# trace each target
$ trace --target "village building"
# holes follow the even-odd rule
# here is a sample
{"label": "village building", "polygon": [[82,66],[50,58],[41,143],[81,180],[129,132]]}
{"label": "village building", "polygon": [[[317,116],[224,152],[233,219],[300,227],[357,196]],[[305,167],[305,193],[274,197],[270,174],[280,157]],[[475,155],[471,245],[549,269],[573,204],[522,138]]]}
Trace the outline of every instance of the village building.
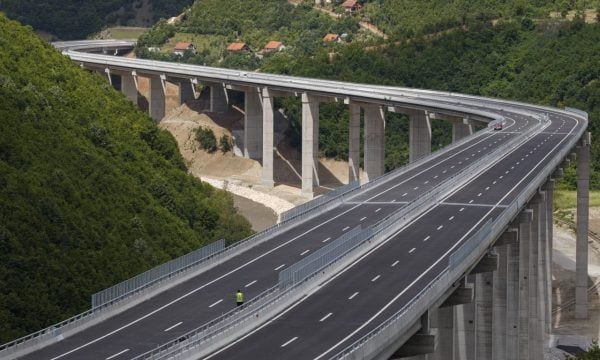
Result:
{"label": "village building", "polygon": [[323,42],[327,43],[331,43],[340,42],[341,40],[340,36],[338,34],[330,33],[323,37]]}
{"label": "village building", "polygon": [[179,42],[175,45],[174,50],[174,54],[181,56],[183,56],[186,51],[189,51],[195,54],[196,53],[196,49],[194,45],[194,44],[187,42]]}
{"label": "village building", "polygon": [[341,6],[346,12],[353,13],[361,10],[363,6],[356,0],[346,0]]}
{"label": "village building", "polygon": [[245,43],[241,42],[233,42],[235,43],[230,43],[227,47],[226,51],[237,52],[246,52],[250,51],[250,50],[249,46]]}
{"label": "village building", "polygon": [[282,42],[278,41],[269,41],[265,46],[263,50],[265,53],[276,52],[281,51],[285,49],[285,45]]}

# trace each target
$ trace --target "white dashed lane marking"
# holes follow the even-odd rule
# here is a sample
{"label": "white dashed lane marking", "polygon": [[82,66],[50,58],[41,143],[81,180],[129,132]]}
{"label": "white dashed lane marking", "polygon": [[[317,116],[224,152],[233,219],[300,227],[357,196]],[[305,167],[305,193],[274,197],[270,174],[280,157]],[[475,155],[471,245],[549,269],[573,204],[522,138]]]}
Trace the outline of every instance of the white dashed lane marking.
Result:
{"label": "white dashed lane marking", "polygon": [[319,320],[321,322],[323,322],[324,321],[332,315],[331,311],[330,313],[329,313]]}
{"label": "white dashed lane marking", "polygon": [[211,308],[215,306],[223,301],[223,299],[221,299],[217,301],[210,305],[209,304],[209,308]]}
{"label": "white dashed lane marking", "polygon": [[409,253],[413,253],[416,249],[417,248],[412,248],[409,252]]}
{"label": "white dashed lane marking", "polygon": [[246,289],[247,288],[251,286],[257,282],[257,280],[255,280],[245,285]]}
{"label": "white dashed lane marking", "polygon": [[431,237],[429,234],[428,236],[423,239],[423,243],[424,242],[428,241]]}
{"label": "white dashed lane marking", "polygon": [[349,300],[351,300],[359,294],[359,292],[356,292],[352,294],[348,299]]}
{"label": "white dashed lane marking", "polygon": [[287,346],[293,342],[298,339],[298,337],[294,337],[283,344],[281,346],[282,348]]}
{"label": "white dashed lane marking", "polygon": [[371,281],[372,282],[374,282],[378,280],[381,276],[382,275],[378,275],[374,277]]}
{"label": "white dashed lane marking", "polygon": [[397,259],[394,263],[392,263],[391,267],[395,267],[399,262]]}
{"label": "white dashed lane marking", "polygon": [[173,329],[182,324],[182,322],[179,322],[175,324],[170,327],[168,327],[168,328],[163,331],[166,332],[167,332]]}

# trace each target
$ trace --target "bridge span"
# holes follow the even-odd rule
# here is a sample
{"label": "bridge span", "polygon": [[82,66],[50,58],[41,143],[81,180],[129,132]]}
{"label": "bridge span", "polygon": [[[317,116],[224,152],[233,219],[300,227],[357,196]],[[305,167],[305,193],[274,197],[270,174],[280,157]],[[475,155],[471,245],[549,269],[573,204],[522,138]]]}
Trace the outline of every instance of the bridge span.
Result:
{"label": "bridge span", "polygon": [[[107,74],[110,81],[120,76],[121,92],[137,102],[137,76],[150,77],[150,114],[155,120],[164,116],[164,81],[178,82],[182,102],[197,96],[194,85],[201,83],[210,87],[210,111],[226,110],[229,90],[245,92],[245,156],[263,159],[263,183],[273,186],[273,97],[300,96],[303,102],[302,189],[309,199],[318,180],[316,169],[319,102],[342,101],[350,107],[349,155],[351,180],[358,180],[360,120],[364,120],[366,184],[351,183],[330,195],[319,197],[286,215],[282,223],[235,246],[207,253],[202,260],[125,291],[115,288],[96,297],[92,310],[78,317],[0,347],[0,357],[30,359],[191,359],[195,358],[296,359],[382,359],[406,357],[436,359],[542,359],[545,341],[551,329],[552,203],[554,180],[572,160],[578,162],[578,215],[576,309],[578,317],[587,318],[587,222],[590,137],[587,128],[587,114],[574,109],[562,109],[434,91],[356,84],[124,58],[113,55],[132,46],[129,42],[88,41],[54,44],[81,66]],[[406,113],[410,119],[410,165],[383,175],[385,113],[390,111]],[[433,118],[453,121],[455,143],[431,154],[431,122]],[[243,288],[249,301],[242,308],[235,308],[233,292]],[[490,126],[473,133],[471,127],[474,121],[504,124],[500,132]]]}

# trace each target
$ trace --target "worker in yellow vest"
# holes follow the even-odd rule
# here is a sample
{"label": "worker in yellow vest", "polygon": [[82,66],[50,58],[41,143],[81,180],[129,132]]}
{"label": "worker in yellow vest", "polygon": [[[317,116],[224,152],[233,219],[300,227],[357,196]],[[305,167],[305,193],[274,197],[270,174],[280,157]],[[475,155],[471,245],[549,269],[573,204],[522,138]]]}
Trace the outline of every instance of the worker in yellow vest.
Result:
{"label": "worker in yellow vest", "polygon": [[237,306],[241,306],[243,304],[244,300],[244,294],[238,289],[235,296],[236,298],[236,300]]}

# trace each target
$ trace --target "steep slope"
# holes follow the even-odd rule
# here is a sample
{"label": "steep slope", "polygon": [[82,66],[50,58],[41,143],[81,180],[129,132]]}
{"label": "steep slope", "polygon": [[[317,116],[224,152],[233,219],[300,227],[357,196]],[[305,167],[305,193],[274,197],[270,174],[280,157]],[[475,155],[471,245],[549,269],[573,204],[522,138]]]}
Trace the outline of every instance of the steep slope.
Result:
{"label": "steep slope", "polygon": [[88,308],[90,294],[164,261],[220,238],[233,241],[248,235],[250,231],[247,221],[236,213],[230,196],[196,180],[188,175],[174,140],[99,77],[84,71],[39,39],[28,29],[0,14],[0,343],[41,328]]}

